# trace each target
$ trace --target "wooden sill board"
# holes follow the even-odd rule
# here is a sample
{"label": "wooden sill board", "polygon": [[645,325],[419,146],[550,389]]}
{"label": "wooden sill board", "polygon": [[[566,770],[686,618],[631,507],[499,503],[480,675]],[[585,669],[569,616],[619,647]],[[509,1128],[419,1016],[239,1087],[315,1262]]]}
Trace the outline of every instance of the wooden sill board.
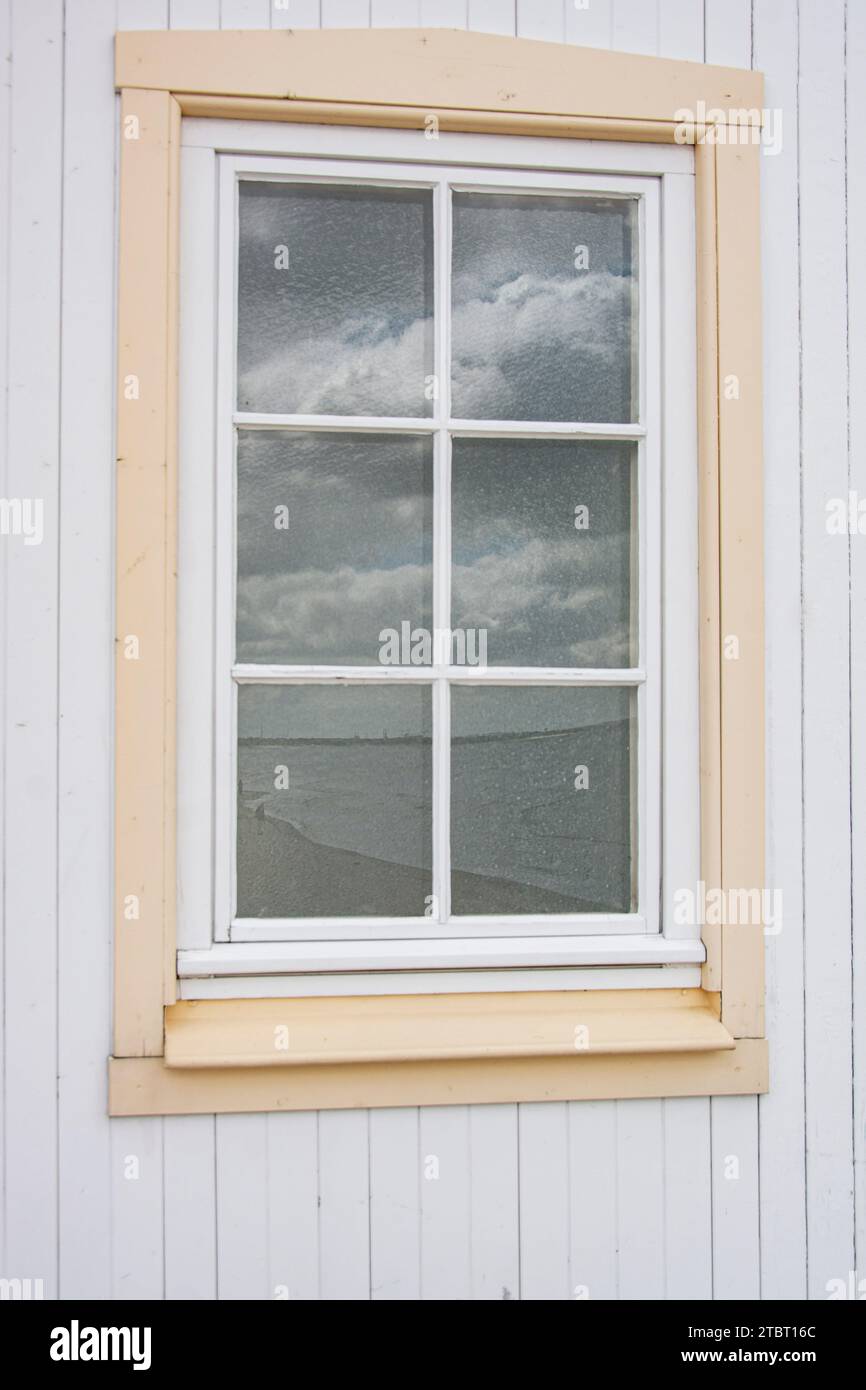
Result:
{"label": "wooden sill board", "polygon": [[621,1055],[575,1054],[569,1057],[527,1057],[288,1067],[193,1068],[187,1070],[165,1067],[163,1057],[111,1058],[109,1068],[109,1113],[116,1116],[286,1112],[354,1108],[411,1107],[439,1105],[592,1100],[759,1094],[768,1091],[768,1051],[765,1039],[739,1039],[733,1050]]}
{"label": "wooden sill board", "polygon": [[734,1041],[718,1018],[718,997],[696,990],[586,991],[507,994],[184,1001],[165,1009],[165,1066],[176,1069],[289,1067],[488,1058],[555,1057],[683,1052],[700,1053],[734,1049]]}

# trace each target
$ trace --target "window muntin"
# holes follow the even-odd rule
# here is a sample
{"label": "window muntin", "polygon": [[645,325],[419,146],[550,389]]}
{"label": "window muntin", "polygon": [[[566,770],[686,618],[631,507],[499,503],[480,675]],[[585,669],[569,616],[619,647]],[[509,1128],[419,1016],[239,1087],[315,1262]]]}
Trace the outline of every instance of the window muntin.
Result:
{"label": "window muntin", "polygon": [[[217,900],[217,934],[240,940],[265,930],[270,938],[341,937],[381,923],[383,936],[490,929],[642,932],[658,930],[658,835],[639,808],[658,781],[658,612],[647,630],[645,588],[657,591],[658,537],[647,533],[646,423],[636,416],[648,392],[639,372],[646,199],[656,208],[655,181],[594,179],[548,175],[503,178],[476,170],[441,170],[257,161],[255,170],[225,168],[222,189],[236,219],[237,403],[272,407],[233,413],[236,448],[236,653],[220,728],[231,737],[235,799],[223,845],[236,860]],[[314,685],[325,698],[349,679],[371,689],[421,680],[431,696],[431,737],[395,728],[361,734],[351,717],[304,748],[271,707],[255,730],[240,719],[257,684],[293,687]],[[399,847],[419,837],[405,825],[391,842],[371,834],[370,818],[385,818],[387,763],[396,757],[395,737],[429,750],[432,799],[429,890],[407,906],[407,882],[428,886],[426,854]],[[366,320],[323,256],[323,227],[335,207],[337,262],[352,258],[345,210],[370,212],[379,235],[373,251],[364,244]],[[312,357],[349,388],[345,413],[333,384],[285,390],[282,380],[299,358],[272,327],[308,322],[312,311]],[[547,809],[534,808],[521,832],[503,811],[525,751],[540,742],[561,751],[534,786]],[[336,791],[325,774],[317,817],[304,810],[304,755],[340,756],[368,757],[368,772]],[[263,893],[249,836],[275,836],[273,820],[309,865],[307,886],[285,871]],[[495,816],[484,843],[464,766],[496,746]],[[398,226],[409,216],[409,252],[395,271],[416,317],[397,317],[387,269],[398,255],[387,228],[396,207]],[[453,709],[499,711],[488,733],[448,734]],[[325,284],[324,305],[285,294],[293,263],[301,278],[311,266]],[[546,352],[553,305],[571,314],[576,345]],[[270,736],[274,787],[254,786],[241,768],[257,749],[260,765]],[[380,393],[397,373],[392,415],[373,415],[361,382],[368,377]],[[452,413],[452,393],[466,406],[514,409],[515,419],[465,418]],[[475,283],[480,320],[491,305],[500,318],[471,344],[471,285]],[[567,419],[567,383],[582,360],[589,385]],[[252,326],[258,316],[277,351],[277,365],[257,353]],[[492,362],[505,307],[512,327],[502,365]],[[597,263],[598,314],[587,315],[586,278]],[[365,857],[380,864],[380,892],[367,891]],[[261,266],[280,287],[277,307],[267,307]],[[469,688],[494,682],[515,687],[515,695],[478,692]],[[427,315],[430,250],[435,270],[432,322]],[[514,241],[531,264],[523,276],[515,263]],[[581,421],[590,403],[613,417]],[[314,879],[350,879],[319,894]],[[270,514],[281,506],[287,527],[281,535]],[[433,328],[434,373],[423,349]],[[599,372],[599,361],[614,353],[617,367]],[[409,818],[424,825],[423,797]],[[275,410],[285,402],[322,412]],[[510,587],[518,613],[502,602]],[[421,394],[432,412],[419,420]],[[530,419],[537,405],[553,418]]]}

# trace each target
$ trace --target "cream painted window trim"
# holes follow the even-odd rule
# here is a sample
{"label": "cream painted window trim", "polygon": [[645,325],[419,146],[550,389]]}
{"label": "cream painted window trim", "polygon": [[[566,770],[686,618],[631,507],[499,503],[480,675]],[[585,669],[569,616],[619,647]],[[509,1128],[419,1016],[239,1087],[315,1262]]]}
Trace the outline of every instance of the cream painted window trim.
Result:
{"label": "cream painted window trim", "polygon": [[[672,143],[683,134],[682,112],[706,112],[713,125],[684,128],[696,154],[701,654],[701,875],[707,886],[729,890],[763,887],[763,644],[759,144],[742,142],[742,119],[758,126],[764,91],[760,73],[445,30],[123,33],[116,37],[116,85],[122,94],[119,311],[115,885],[115,1025],[109,1107],[112,1114],[198,1113],[514,1100],[755,1093],[768,1088],[763,1012],[763,931],[761,925],[708,928],[701,989],[584,991],[324,999],[220,999],[178,1004],[175,940],[175,853],[178,203],[182,115],[420,128],[432,113],[446,130]],[[739,658],[722,661],[724,637],[737,637]]]}

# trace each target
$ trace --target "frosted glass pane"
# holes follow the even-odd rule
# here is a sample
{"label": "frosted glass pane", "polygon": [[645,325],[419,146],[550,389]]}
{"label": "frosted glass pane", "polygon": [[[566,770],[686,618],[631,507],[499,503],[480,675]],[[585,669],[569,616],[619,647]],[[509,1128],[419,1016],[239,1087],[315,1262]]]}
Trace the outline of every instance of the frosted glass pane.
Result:
{"label": "frosted glass pane", "polygon": [[432,411],[433,335],[433,268],[432,191],[242,181],[240,185],[240,231],[238,323],[238,408],[245,411],[314,414],[424,416]]}
{"label": "frosted glass pane", "polygon": [[453,320],[452,379],[453,413],[455,417],[507,420],[626,422],[637,418],[637,270],[636,199],[458,193],[454,195],[452,310]]}
{"label": "frosted glass pane", "polygon": [[632,766],[635,749],[633,693],[622,688],[452,687],[452,909],[455,914],[623,912],[633,910]]}
{"label": "frosted glass pane", "polygon": [[387,633],[431,629],[432,441],[425,437],[243,430],[239,433],[237,463],[237,659],[243,663],[376,665],[396,655],[411,660],[411,644],[389,641]]}
{"label": "frosted glass pane", "polygon": [[377,686],[241,686],[238,693],[238,751],[237,910],[240,917],[270,917],[404,915],[423,917],[431,892],[431,687],[397,688]]}
{"label": "frosted glass pane", "polygon": [[637,664],[636,539],[632,521],[636,447],[628,443],[457,439],[453,440],[452,592],[452,627],[485,636],[488,665],[595,667],[627,667]]}

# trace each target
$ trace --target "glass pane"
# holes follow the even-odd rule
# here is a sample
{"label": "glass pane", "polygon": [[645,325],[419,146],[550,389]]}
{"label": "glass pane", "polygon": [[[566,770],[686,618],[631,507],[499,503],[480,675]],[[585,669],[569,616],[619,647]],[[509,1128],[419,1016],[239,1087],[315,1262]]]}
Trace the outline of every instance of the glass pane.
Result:
{"label": "glass pane", "polygon": [[637,419],[637,271],[636,199],[454,193],[453,282],[452,412],[455,417],[500,420],[624,422]]}
{"label": "glass pane", "polygon": [[404,634],[431,627],[432,441],[424,437],[243,430],[239,433],[237,463],[237,660],[246,663],[301,664],[420,664]]}
{"label": "glass pane", "polygon": [[634,729],[634,693],[623,688],[452,687],[452,910],[456,915],[621,912],[634,910],[633,880],[635,855],[632,845]]}
{"label": "glass pane", "polygon": [[516,666],[629,667],[637,662],[637,539],[634,519],[636,446],[628,443],[457,439],[453,440],[452,625],[456,631],[477,632],[476,642],[486,641],[487,664]]}
{"label": "glass pane", "polygon": [[238,408],[242,411],[317,414],[422,416],[431,414],[433,361],[433,270],[432,191],[244,181],[240,185],[240,228],[238,329]]}
{"label": "glass pane", "polygon": [[431,896],[431,687],[323,686],[241,686],[238,692],[238,749],[237,912],[241,918],[404,915],[423,917]]}

